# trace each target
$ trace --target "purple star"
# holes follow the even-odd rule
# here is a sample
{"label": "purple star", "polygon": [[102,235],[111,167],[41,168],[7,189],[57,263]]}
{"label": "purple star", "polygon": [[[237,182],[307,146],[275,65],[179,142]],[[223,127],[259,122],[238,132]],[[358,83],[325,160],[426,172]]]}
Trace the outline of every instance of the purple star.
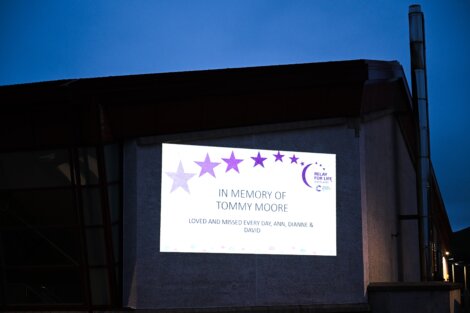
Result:
{"label": "purple star", "polygon": [[219,162],[211,162],[209,155],[207,153],[204,161],[199,162],[197,161],[194,162],[201,166],[201,171],[199,175],[199,177],[206,173],[208,173],[214,177],[215,177],[214,168],[220,164]]}
{"label": "purple star", "polygon": [[290,156],[291,161],[291,165],[292,163],[296,163],[297,165],[297,160],[300,159],[296,157],[295,154],[291,157]]}
{"label": "purple star", "polygon": [[251,157],[255,162],[254,167],[258,165],[261,165],[263,168],[264,166],[263,162],[268,158],[265,158],[261,157],[260,153],[259,151],[256,157]]}
{"label": "purple star", "polygon": [[180,161],[176,172],[166,172],[167,175],[173,179],[173,182],[172,187],[170,192],[172,192],[178,188],[180,187],[190,194],[187,181],[195,175],[194,173],[185,173],[183,167],[182,162]]}
{"label": "purple star", "polygon": [[227,164],[226,172],[227,172],[231,169],[233,169],[237,172],[239,173],[238,164],[242,162],[244,160],[242,159],[236,159],[234,155],[234,154],[233,150],[229,159],[223,158],[222,158]]}
{"label": "purple star", "polygon": [[283,162],[282,158],[285,156],[281,154],[279,150],[277,154],[273,154],[275,157],[275,162],[279,161]]}

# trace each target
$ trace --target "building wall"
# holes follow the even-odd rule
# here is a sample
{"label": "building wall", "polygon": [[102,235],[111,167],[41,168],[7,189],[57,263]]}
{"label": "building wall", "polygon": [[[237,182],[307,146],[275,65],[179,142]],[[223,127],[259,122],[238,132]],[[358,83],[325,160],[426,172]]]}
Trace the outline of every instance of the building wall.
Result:
{"label": "building wall", "polygon": [[369,302],[372,313],[395,313],[410,312],[417,313],[440,312],[446,312],[450,313],[465,312],[462,308],[461,304],[461,293],[460,286],[456,284],[446,284],[429,282],[421,283],[413,282],[415,283],[401,283],[397,284],[391,283],[380,283],[372,284],[369,288]]}
{"label": "building wall", "polygon": [[[123,272],[122,274],[123,286],[132,286],[136,284],[137,274],[136,272],[137,266],[136,262],[137,258],[137,210],[138,205],[137,196],[137,176],[130,173],[137,173],[137,146],[135,142],[130,142],[124,146],[123,157],[123,172],[124,176],[123,183]],[[137,296],[136,294],[137,288],[123,288],[122,294],[123,296],[123,306],[136,307]]]}
{"label": "building wall", "polygon": [[399,215],[408,216],[417,214],[415,171],[399,127],[393,115],[385,115],[364,123],[361,129],[361,164],[363,168],[363,209],[366,234],[365,254],[367,254],[365,265],[367,274],[366,282],[419,281],[419,256],[417,219],[400,219]]}
{"label": "building wall", "polygon": [[[251,128],[240,131],[235,130],[205,133],[200,137],[189,134],[149,140],[145,139],[127,143],[124,150],[124,254],[124,266],[123,305],[135,308],[162,308],[256,306],[287,304],[342,303],[365,303],[364,289],[359,152],[359,139],[353,130],[342,124],[336,126],[295,129],[274,126],[270,129]],[[163,253],[159,252],[161,151],[161,143],[170,140],[178,143],[309,152],[336,153],[337,162],[337,256],[302,256]]]}
{"label": "building wall", "polygon": [[398,208],[399,214],[403,217],[398,221],[399,241],[399,258],[401,259],[399,271],[399,281],[414,282],[420,281],[420,265],[418,220],[416,217],[418,213],[416,170],[410,156],[401,132],[396,122],[392,126],[395,133],[396,161],[397,186],[398,190]]}

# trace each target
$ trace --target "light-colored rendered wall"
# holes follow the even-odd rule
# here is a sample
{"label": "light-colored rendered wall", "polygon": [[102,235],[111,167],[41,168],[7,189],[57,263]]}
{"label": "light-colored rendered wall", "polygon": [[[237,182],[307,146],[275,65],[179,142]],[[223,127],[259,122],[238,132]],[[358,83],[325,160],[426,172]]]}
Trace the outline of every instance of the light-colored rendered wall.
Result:
{"label": "light-colored rendered wall", "polygon": [[365,241],[364,249],[366,257],[365,263],[366,282],[419,281],[419,266],[418,225],[416,219],[406,220],[399,220],[399,215],[412,215],[417,213],[415,171],[401,131],[394,115],[385,115],[379,118],[365,122],[362,126],[360,134],[361,140],[361,166],[365,169],[362,173],[363,214],[368,218],[364,218]]}
{"label": "light-colored rendered wall", "polygon": [[242,134],[232,131],[230,136],[208,135],[203,139],[187,139],[193,136],[180,135],[179,143],[264,149],[329,153],[335,153],[337,158],[337,256],[296,256],[160,253],[159,247],[161,152],[161,145],[157,142],[147,145],[140,145],[135,142],[127,143],[124,150],[124,222],[124,264],[123,305],[140,309],[167,308],[254,306],[327,303],[331,304],[354,303],[365,303],[363,263],[359,152],[359,140],[354,131],[343,125],[288,130],[284,129],[259,132],[258,128],[249,129]]}
{"label": "light-colored rendered wall", "polygon": [[[397,167],[398,197],[398,211],[403,216],[413,216],[418,214],[417,194],[416,183],[416,170],[411,159],[400,129],[396,122],[393,127],[396,134],[395,139]],[[420,281],[420,267],[418,219],[402,219],[399,223],[399,245],[400,243],[399,257],[401,260],[400,276],[399,277],[400,281],[409,282],[413,282]]]}

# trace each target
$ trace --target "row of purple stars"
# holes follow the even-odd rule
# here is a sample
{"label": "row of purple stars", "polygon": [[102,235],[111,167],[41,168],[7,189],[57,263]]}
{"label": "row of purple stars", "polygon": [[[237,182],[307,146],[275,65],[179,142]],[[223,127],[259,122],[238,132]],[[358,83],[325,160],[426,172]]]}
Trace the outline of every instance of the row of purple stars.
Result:
{"label": "row of purple stars", "polygon": [[[208,153],[207,153],[204,161],[199,162],[195,161],[201,168],[200,176],[206,173],[208,173],[214,177],[215,177],[214,168],[222,163],[218,162],[212,162],[210,158]],[[238,165],[244,160],[242,159],[237,159],[233,151],[232,152],[229,158],[221,158],[227,165],[226,171],[233,170],[239,173]],[[255,157],[251,157],[254,161],[253,168],[259,165],[264,168],[264,161],[268,159],[262,156],[259,151]],[[278,161],[283,162],[283,157],[285,156],[278,151],[277,154],[273,154],[276,163]],[[294,154],[290,157],[291,163],[299,164],[298,163],[299,158]]]}
{"label": "row of purple stars", "polygon": [[[169,177],[173,179],[173,185],[172,183],[171,193],[175,190],[180,187],[189,193],[189,189],[187,181],[191,178],[197,174],[193,173],[186,173],[183,168],[182,162],[180,161],[176,172],[165,172]],[[208,153],[206,153],[205,161],[194,161],[201,167],[201,171],[199,177],[207,173],[208,173],[215,178],[214,168],[221,164],[221,162],[212,162],[210,158]],[[226,172],[233,170],[239,173],[238,165],[245,159],[237,159],[233,151],[232,152],[229,158],[221,158],[227,165]],[[253,168],[259,165],[264,168],[264,161],[268,159],[266,157],[262,157],[259,151],[256,157],[251,157],[255,162]],[[283,162],[283,157],[285,156],[278,151],[278,153],[272,155],[276,158],[274,162],[278,161]],[[290,164],[298,164],[299,158],[293,154],[290,158]],[[299,163],[303,166],[304,162]],[[316,162],[314,163],[317,165],[319,164]],[[321,167],[323,166],[320,164],[318,165]]]}
{"label": "row of purple stars", "polygon": [[[173,181],[171,192],[175,190],[180,187],[189,193],[188,180],[192,178],[195,174],[193,173],[187,173],[185,172],[181,161],[180,161],[176,172],[169,172],[165,173],[174,180]],[[214,168],[222,163],[220,162],[212,162],[210,158],[208,152],[206,155],[205,160],[200,162],[196,161],[194,162],[201,167],[201,171],[199,177],[207,173],[211,175],[215,178]],[[239,173],[238,165],[245,160],[236,158],[233,150],[229,158],[222,158],[223,161],[227,163],[226,172],[233,170]],[[255,161],[254,166],[255,167],[259,165],[264,168],[264,162],[267,158],[261,156],[259,151],[256,157],[250,157]],[[283,157],[285,156],[278,151],[278,153],[274,155],[276,163],[278,161],[283,162]],[[291,163],[299,164],[296,162],[300,159],[294,155],[290,159]],[[303,161],[301,164],[303,165]]]}

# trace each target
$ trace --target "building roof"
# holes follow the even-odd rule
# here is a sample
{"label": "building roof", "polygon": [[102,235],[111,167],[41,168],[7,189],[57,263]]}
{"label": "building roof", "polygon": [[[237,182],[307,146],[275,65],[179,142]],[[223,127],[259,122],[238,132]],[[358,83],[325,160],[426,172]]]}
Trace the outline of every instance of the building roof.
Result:
{"label": "building roof", "polygon": [[93,144],[101,140],[111,141],[144,136],[257,125],[343,117],[348,118],[361,118],[370,113],[390,110],[398,114],[410,148],[415,146],[414,126],[411,116],[411,101],[407,83],[401,65],[395,61],[353,60],[349,61],[269,66],[214,70],[67,80],[0,87],[0,101],[3,105],[0,119],[2,150],[25,149],[62,145],[72,142],[82,145]]}

